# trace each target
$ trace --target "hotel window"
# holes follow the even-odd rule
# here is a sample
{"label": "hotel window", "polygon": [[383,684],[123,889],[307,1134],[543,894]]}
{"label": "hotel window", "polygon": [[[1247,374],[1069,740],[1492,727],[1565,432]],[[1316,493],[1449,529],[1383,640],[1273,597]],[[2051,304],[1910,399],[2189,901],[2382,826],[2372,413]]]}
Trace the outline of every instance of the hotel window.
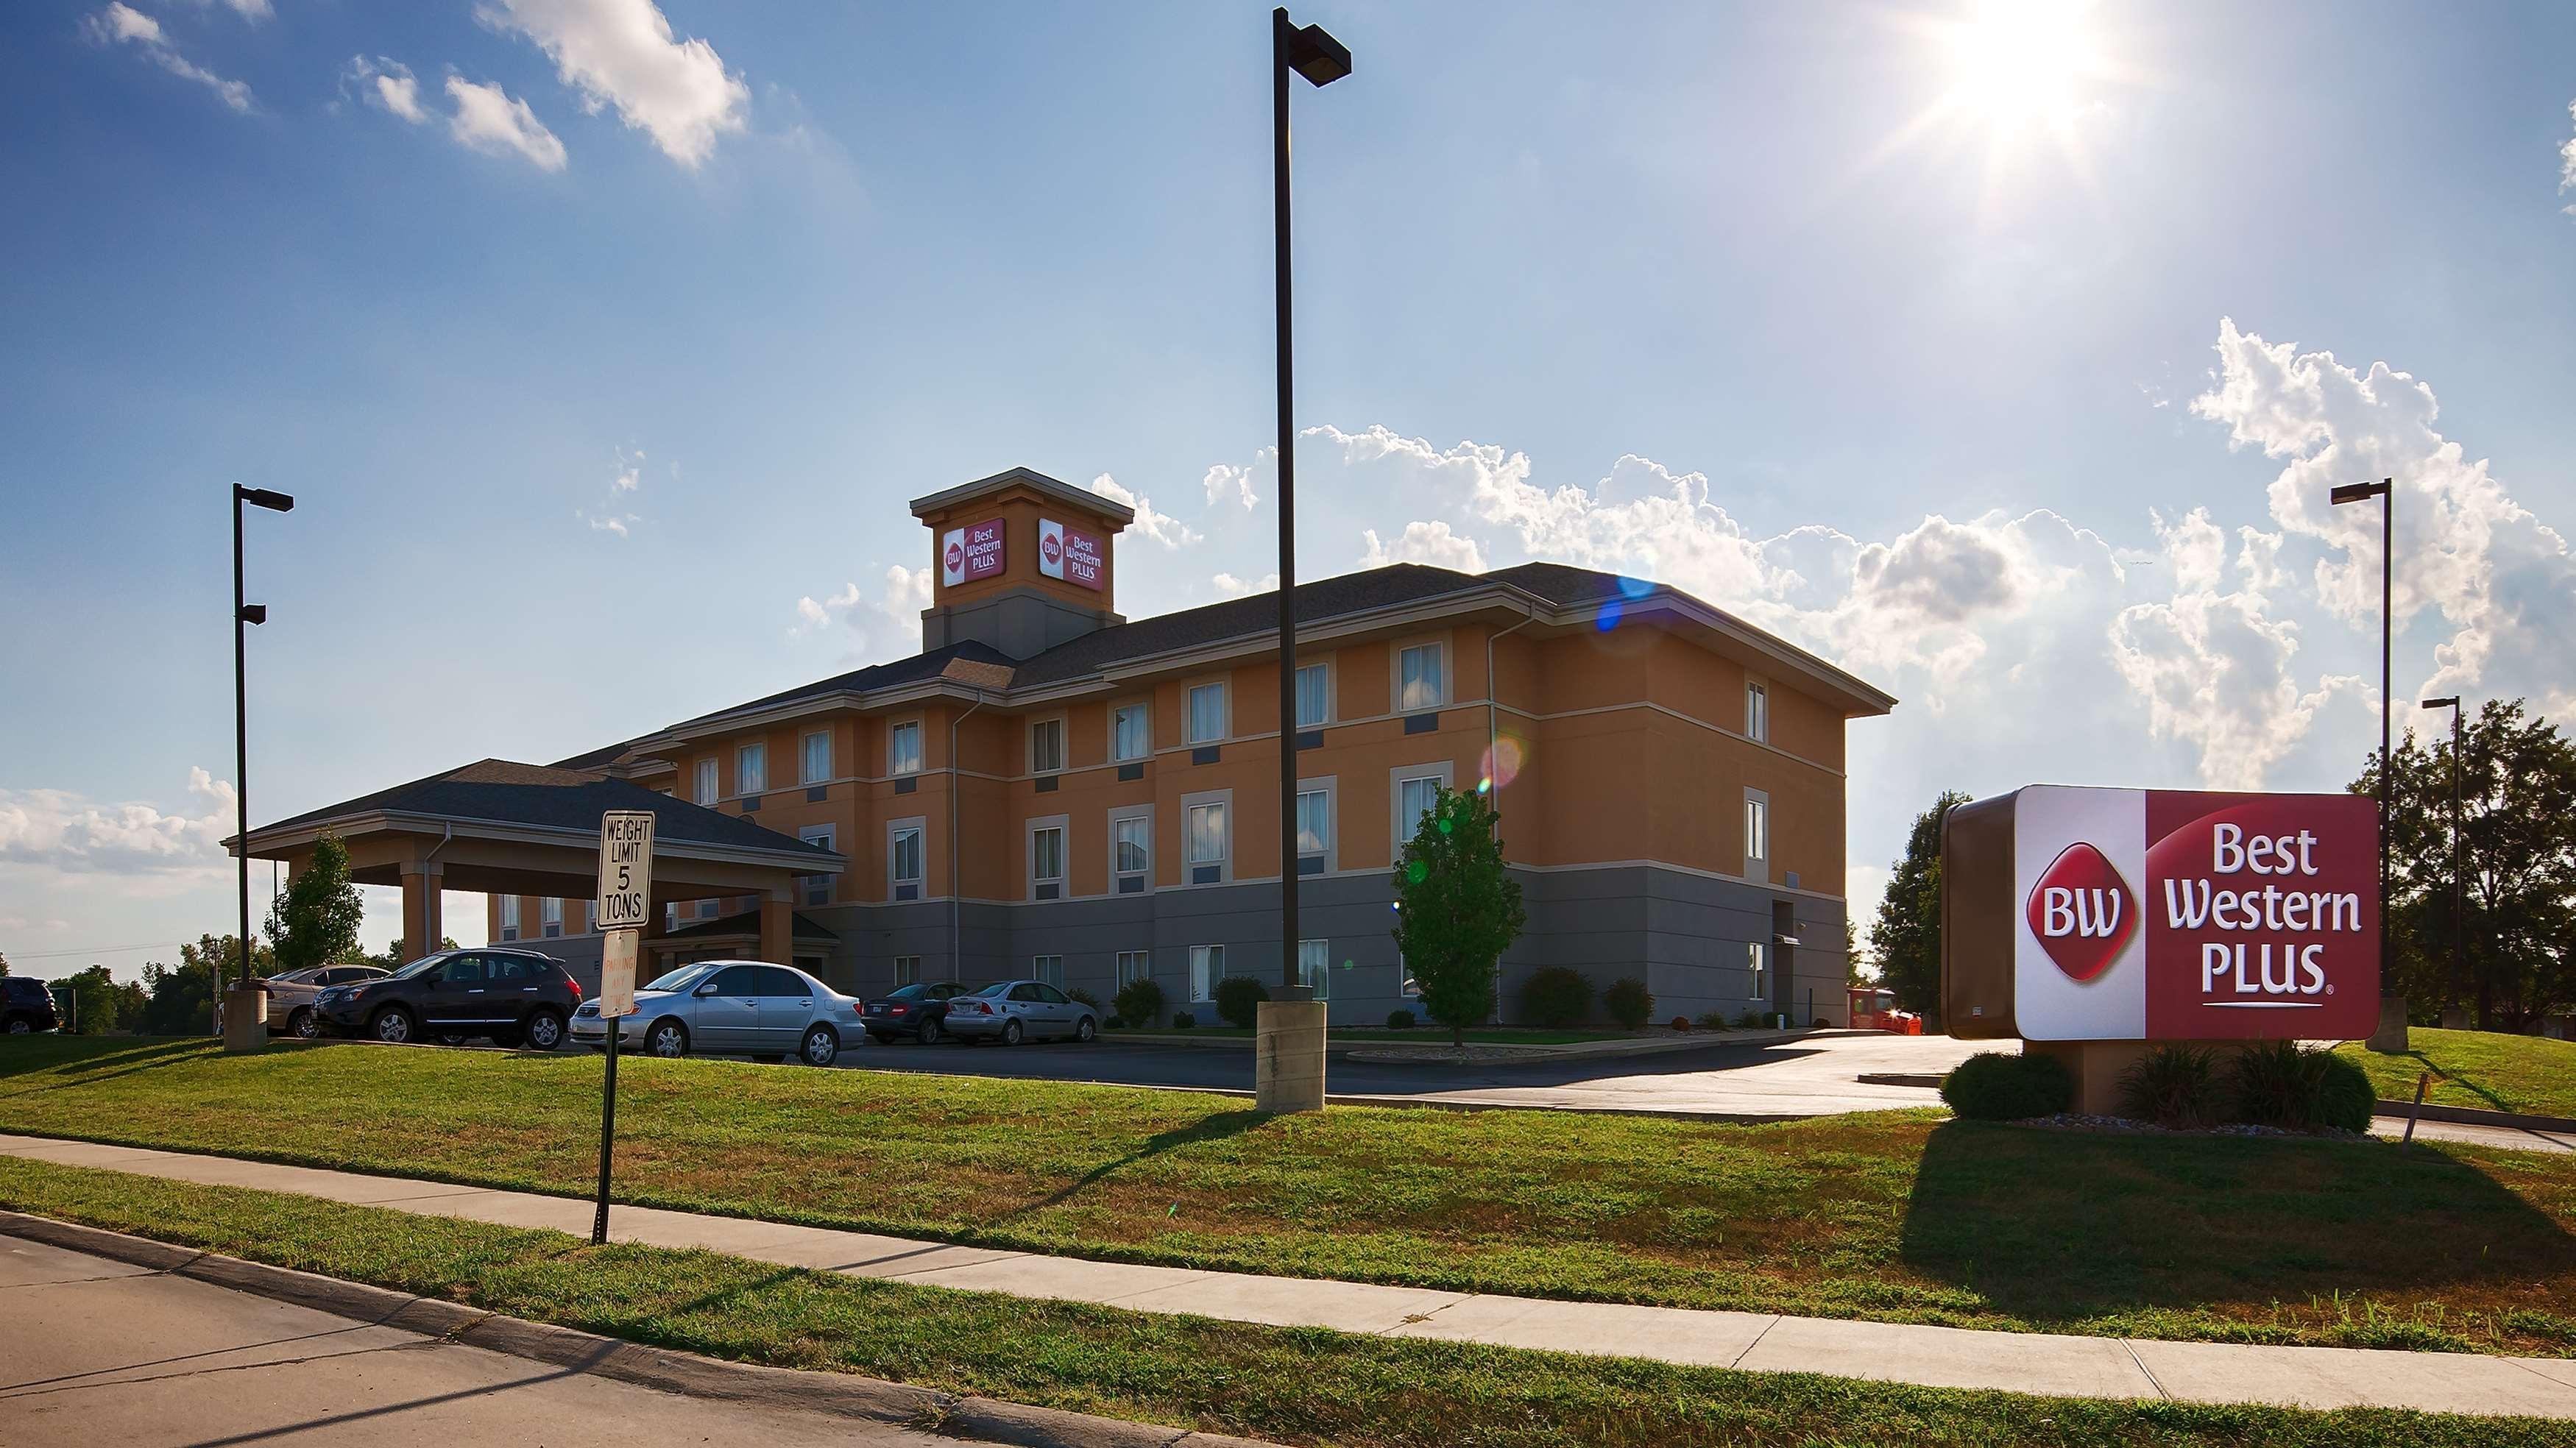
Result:
{"label": "hotel window", "polygon": [[1147,704],[1137,703],[1117,708],[1113,714],[1113,758],[1120,763],[1146,759],[1150,752],[1150,717]]}
{"label": "hotel window", "polygon": [[[799,877],[799,899],[806,906],[821,906],[830,904],[833,892],[834,877],[828,873]],[[826,824],[801,828],[798,839],[827,850],[836,849],[834,826]]]}
{"label": "hotel window", "polygon": [[543,938],[560,938],[564,932],[564,919],[563,900],[558,897],[545,897],[541,903],[541,925]]}
{"label": "hotel window", "polygon": [[724,901],[720,897],[698,900],[696,908],[698,917],[702,919],[713,919],[722,913]]}
{"label": "hotel window", "polygon": [[1398,656],[1397,711],[1406,713],[1437,708],[1447,702],[1445,675],[1445,645],[1438,643],[1427,643],[1401,649]]}
{"label": "hotel window", "polygon": [[1771,997],[1769,986],[1769,945],[1764,942],[1748,942],[1748,995],[1753,1000],[1767,1002]]}
{"label": "hotel window", "polygon": [[1065,722],[1061,717],[1033,721],[1030,730],[1030,749],[1032,773],[1043,774],[1061,772],[1065,767]]}
{"label": "hotel window", "polygon": [[1221,945],[1203,945],[1189,947],[1189,973],[1190,999],[1194,1004],[1212,1001],[1215,983],[1224,976],[1225,948]]}
{"label": "hotel window", "polygon": [[922,896],[924,876],[923,826],[919,821],[897,823],[890,826],[889,843],[889,870],[894,899],[898,901],[918,900]]}
{"label": "hotel window", "polygon": [[1225,799],[1185,805],[1187,857],[1190,868],[1190,884],[1218,883],[1223,879],[1229,854],[1228,803]]}
{"label": "hotel window", "polygon": [[1188,742],[1194,744],[1214,743],[1225,738],[1227,730],[1227,709],[1226,686],[1221,681],[1192,687],[1188,692]]}
{"label": "hotel window", "polygon": [[755,743],[741,746],[738,752],[737,794],[744,796],[755,795],[765,790],[765,744]]}
{"label": "hotel window", "polygon": [[1451,783],[1450,765],[1444,763],[1436,766],[1418,766],[1394,771],[1394,785],[1391,791],[1394,814],[1391,823],[1391,858],[1400,861],[1406,846],[1414,837],[1423,819],[1433,808],[1439,789]]}
{"label": "hotel window", "polygon": [[712,806],[719,799],[718,762],[712,757],[698,759],[695,765],[696,779],[695,802],[704,806]]}
{"label": "hotel window", "polygon": [[899,987],[916,984],[920,982],[921,957],[913,955],[893,957],[894,985]]}
{"label": "hotel window", "polygon": [[1305,939],[1299,941],[1298,964],[1300,984],[1312,989],[1315,1000],[1329,999],[1330,957],[1330,941],[1321,939]]}
{"label": "hotel window", "polygon": [[802,742],[802,782],[808,785],[821,784],[832,776],[831,737],[829,731],[816,731],[804,735]]}
{"label": "hotel window", "polygon": [[[1116,987],[1122,989],[1132,981],[1151,978],[1152,971],[1150,951],[1122,951],[1116,955],[1115,980]],[[1150,1025],[1150,1022],[1136,1022],[1132,1025]]]}
{"label": "hotel window", "polygon": [[1769,879],[1769,816],[1767,793],[1748,789],[1745,793],[1744,811],[1745,875],[1749,878],[1765,881]]}
{"label": "hotel window", "polygon": [[1322,873],[1331,845],[1331,791],[1327,788],[1301,788],[1296,797],[1296,814],[1299,861],[1298,866],[1300,874]]}
{"label": "hotel window", "polygon": [[1032,978],[1061,990],[1063,986],[1064,977],[1062,957],[1058,955],[1040,955],[1032,957]]}
{"label": "hotel window", "polygon": [[502,896],[500,908],[500,931],[502,941],[514,941],[520,938],[521,928],[521,901],[518,896]]}
{"label": "hotel window", "polygon": [[1035,827],[1030,834],[1030,865],[1034,899],[1045,900],[1062,898],[1066,867],[1064,826],[1060,823]]}
{"label": "hotel window", "polygon": [[1296,722],[1301,729],[1322,726],[1330,718],[1330,666],[1324,662],[1299,666],[1295,674],[1296,697]]}
{"label": "hotel window", "polygon": [[921,724],[915,720],[896,723],[888,729],[889,750],[888,769],[890,774],[900,775],[918,773],[923,767]]}
{"label": "hotel window", "polygon": [[1112,821],[1112,868],[1117,894],[1145,893],[1149,889],[1152,864],[1152,815],[1147,811],[1115,817]]}
{"label": "hotel window", "polygon": [[1767,742],[1769,738],[1767,686],[1759,680],[1748,680],[1746,687],[1746,716],[1745,733],[1753,740]]}

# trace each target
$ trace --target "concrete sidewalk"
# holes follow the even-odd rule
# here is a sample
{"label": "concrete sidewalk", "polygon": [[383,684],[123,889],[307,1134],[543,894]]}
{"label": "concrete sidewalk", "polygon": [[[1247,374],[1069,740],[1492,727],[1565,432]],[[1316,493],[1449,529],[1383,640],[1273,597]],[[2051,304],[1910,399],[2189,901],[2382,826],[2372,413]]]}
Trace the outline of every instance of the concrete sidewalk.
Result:
{"label": "concrete sidewalk", "polygon": [[[1870,1380],[2051,1395],[2323,1408],[2370,1407],[2576,1419],[2576,1359],[2528,1359],[2478,1355],[2161,1341],[1983,1331],[1763,1314],[1588,1303],[1091,1261],[637,1207],[615,1207],[610,1226],[615,1240],[665,1247],[699,1248],[767,1262],[866,1277],[1237,1321],[1635,1358],[1752,1371],[1799,1371]],[[72,1141],[0,1135],[0,1154],[186,1181],[295,1193],[403,1211],[588,1235],[593,1208],[583,1200]]]}

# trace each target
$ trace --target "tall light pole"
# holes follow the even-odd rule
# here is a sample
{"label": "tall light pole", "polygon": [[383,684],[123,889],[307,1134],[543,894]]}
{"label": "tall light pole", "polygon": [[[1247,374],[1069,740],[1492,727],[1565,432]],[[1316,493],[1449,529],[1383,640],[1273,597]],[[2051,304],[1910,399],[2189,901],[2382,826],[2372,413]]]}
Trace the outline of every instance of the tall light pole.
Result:
{"label": "tall light pole", "polygon": [[[232,524],[237,763],[235,780],[238,844],[237,848],[240,924],[237,946],[238,980],[249,980],[251,923],[246,784],[247,766],[245,628],[266,622],[266,606],[244,603],[244,504],[283,513],[293,510],[293,496],[269,490],[247,488],[237,483],[232,486]],[[220,962],[215,965],[214,998],[219,1012],[224,998]]]}
{"label": "tall light pole", "polygon": [[1291,71],[1319,88],[1352,73],[1351,52],[1318,25],[1294,26],[1285,7],[1273,10],[1274,227],[1277,370],[1279,719],[1281,855],[1282,981],[1284,999],[1307,999],[1299,974],[1299,856],[1295,617],[1293,368],[1292,363],[1290,96]]}
{"label": "tall light pole", "polygon": [[[2382,691],[2377,803],[2379,842],[2379,957],[2383,973],[2387,969],[2390,926],[2389,918],[2390,856],[2389,834],[2390,816],[2391,643],[2393,630],[2393,478],[2384,478],[2378,483],[2348,484],[2331,489],[2330,502],[2338,506],[2378,498],[2383,501]],[[2383,996],[2388,994],[2383,974]]]}
{"label": "tall light pole", "polygon": [[2463,726],[2461,700],[2458,695],[2421,701],[2420,707],[2425,710],[2448,708],[2452,714],[2451,726],[2453,751],[2451,829],[2452,871],[2454,877],[2453,942],[2450,998],[2465,1003],[2466,978],[2465,959],[2465,893],[2463,859]]}

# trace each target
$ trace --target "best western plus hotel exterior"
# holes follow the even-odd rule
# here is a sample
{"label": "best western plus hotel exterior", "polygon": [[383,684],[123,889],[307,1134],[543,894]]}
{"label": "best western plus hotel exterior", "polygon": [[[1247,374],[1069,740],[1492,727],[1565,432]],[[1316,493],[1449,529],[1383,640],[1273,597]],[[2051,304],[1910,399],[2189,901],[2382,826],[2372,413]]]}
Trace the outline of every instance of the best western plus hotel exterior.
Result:
{"label": "best western plus hotel exterior", "polygon": [[[1267,594],[1130,622],[1115,613],[1114,536],[1133,516],[1113,501],[1023,469],[915,500],[940,568],[920,653],[751,701],[546,768],[489,761],[252,832],[253,853],[294,861],[323,828],[349,839],[362,878],[407,885],[407,919],[432,924],[436,889],[491,889],[490,938],[533,942],[595,980],[600,938],[586,929],[587,865],[601,805],[662,794],[661,928],[646,940],[654,964],[721,954],[792,958],[845,988],[874,993],[912,979],[1036,976],[1107,997],[1129,977],[1151,975],[1175,1009],[1206,1001],[1226,974],[1279,980],[1276,602]],[[1520,978],[1548,964],[1647,980],[1662,1015],[1778,1009],[1840,1017],[1844,999],[1844,721],[1889,712],[1888,694],[1678,591],[1562,566],[1532,563],[1479,576],[1398,564],[1299,587],[1301,965],[1341,1023],[1377,1023],[1407,999],[1391,931],[1390,863],[1435,783],[1474,789],[1495,753],[1507,857],[1525,890],[1530,924],[1504,961],[1501,1012],[1511,1019]]]}

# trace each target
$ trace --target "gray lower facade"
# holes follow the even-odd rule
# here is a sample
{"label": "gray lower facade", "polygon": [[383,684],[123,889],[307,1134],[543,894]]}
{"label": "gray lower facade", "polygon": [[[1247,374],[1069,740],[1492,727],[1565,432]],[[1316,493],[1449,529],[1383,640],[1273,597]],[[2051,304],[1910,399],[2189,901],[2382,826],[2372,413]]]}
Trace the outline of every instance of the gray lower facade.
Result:
{"label": "gray lower facade", "polygon": [[[1641,977],[1655,997],[1655,1020],[1783,1011],[1800,1020],[1844,1021],[1846,971],[1844,902],[1648,865],[1513,872],[1522,884],[1529,925],[1502,961],[1497,1020],[1520,1021],[1520,986],[1536,969],[1566,965],[1590,978],[1597,992],[1621,977]],[[1043,957],[1060,960],[1061,984],[1109,1003],[1118,988],[1121,955],[1138,953],[1165,996],[1165,1016],[1187,1010],[1202,1024],[1214,1024],[1212,1004],[1192,997],[1192,947],[1223,947],[1222,975],[1250,975],[1274,985],[1282,979],[1275,883],[1161,889],[1137,895],[1012,904],[934,901],[801,908],[800,914],[838,937],[816,972],[840,989],[870,996],[895,986],[899,959],[917,959],[918,979],[978,982],[1037,974]],[[1419,1009],[1405,994],[1392,928],[1394,895],[1384,874],[1310,877],[1301,883],[1301,936],[1329,942],[1328,1018],[1336,1025],[1381,1025],[1395,1009]],[[589,946],[584,963],[596,974],[596,938],[531,943],[567,959]],[[1770,965],[1757,976],[1749,946],[1768,945]],[[815,969],[814,944],[798,942],[799,961]]]}

